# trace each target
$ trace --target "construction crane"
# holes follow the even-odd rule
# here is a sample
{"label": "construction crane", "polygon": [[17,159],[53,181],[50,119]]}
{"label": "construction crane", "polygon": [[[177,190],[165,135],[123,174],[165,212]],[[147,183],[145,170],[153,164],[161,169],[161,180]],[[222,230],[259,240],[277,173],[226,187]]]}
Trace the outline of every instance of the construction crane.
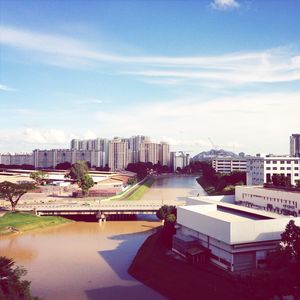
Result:
{"label": "construction crane", "polygon": [[211,138],[209,136],[208,139],[210,142],[213,148],[213,149],[218,150],[220,149],[220,147],[214,144]]}

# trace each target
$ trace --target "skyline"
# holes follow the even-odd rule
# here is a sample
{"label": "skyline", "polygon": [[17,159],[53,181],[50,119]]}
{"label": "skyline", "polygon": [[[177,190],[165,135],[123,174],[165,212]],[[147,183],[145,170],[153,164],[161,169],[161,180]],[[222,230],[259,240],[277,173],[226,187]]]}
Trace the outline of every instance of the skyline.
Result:
{"label": "skyline", "polygon": [[88,5],[82,1],[63,2],[55,1],[28,1],[25,6],[21,1],[1,1],[0,42],[1,51],[0,90],[0,152],[30,151],[35,148],[47,149],[63,147],[73,138],[86,138],[143,135],[169,142],[174,150],[188,151],[193,155],[212,148],[209,138],[219,147],[236,152],[289,154],[289,135],[300,132],[300,42],[299,37],[300,1],[265,1],[205,0],[181,2],[119,1],[91,1]]}

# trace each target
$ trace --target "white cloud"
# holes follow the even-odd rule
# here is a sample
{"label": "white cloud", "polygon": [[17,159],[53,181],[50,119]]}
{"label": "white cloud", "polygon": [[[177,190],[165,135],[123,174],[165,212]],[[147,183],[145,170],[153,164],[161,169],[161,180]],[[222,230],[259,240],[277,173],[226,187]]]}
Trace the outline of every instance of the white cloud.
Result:
{"label": "white cloud", "polygon": [[240,7],[240,4],[235,0],[213,0],[210,5],[213,9],[221,10],[236,9]]}
{"label": "white cloud", "polygon": [[8,85],[0,84],[0,91],[4,91],[8,92],[11,91],[16,91],[12,88],[7,86]]}
{"label": "white cloud", "polygon": [[69,144],[70,141],[70,137],[66,135],[64,131],[63,130],[51,129],[43,130],[31,128],[26,128],[23,133],[22,138],[25,142],[35,145],[37,144],[42,145],[60,145]]}
{"label": "white cloud", "polygon": [[[104,62],[111,67],[118,66],[118,74],[123,74],[135,76],[138,79],[151,84],[177,85],[184,83],[199,83],[209,84],[217,82],[220,84],[229,83],[237,84],[286,82],[300,80],[300,56],[299,52],[290,50],[284,47],[264,50],[259,52],[255,51],[242,52],[211,56],[185,56],[181,57],[161,56],[129,56],[103,52],[95,49],[88,44],[76,39],[65,36],[33,32],[6,26],[0,26],[0,43],[17,49],[34,51],[34,57],[40,57],[40,59],[45,59],[44,63],[56,64],[60,66],[81,68],[85,66],[93,65],[94,68],[100,67],[97,62],[101,63],[101,71]],[[226,7],[239,5],[236,1],[221,0],[213,2]]]}
{"label": "white cloud", "polygon": [[300,92],[296,93],[269,93],[262,94],[252,93],[241,96],[218,97],[210,101],[205,101],[200,97],[181,99],[165,102],[142,104],[138,106],[119,109],[115,109],[111,112],[95,112],[92,121],[97,122],[99,128],[110,128],[104,133],[108,136],[117,135],[128,136],[137,131],[137,124],[139,124],[139,132],[159,140],[165,139],[171,143],[176,149],[191,150],[195,153],[201,150],[211,148],[208,136],[219,146],[232,151],[244,151],[250,153],[274,151],[280,148],[282,153],[288,153],[289,135],[293,132],[299,131],[300,125],[299,113],[300,109]]}

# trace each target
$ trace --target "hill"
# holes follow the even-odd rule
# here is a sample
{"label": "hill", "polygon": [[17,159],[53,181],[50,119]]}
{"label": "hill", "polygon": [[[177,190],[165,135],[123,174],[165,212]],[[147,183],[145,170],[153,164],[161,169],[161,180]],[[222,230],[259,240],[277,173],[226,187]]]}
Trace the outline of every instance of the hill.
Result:
{"label": "hill", "polygon": [[233,152],[224,150],[222,149],[212,149],[208,151],[204,151],[199,153],[192,158],[193,161],[202,161],[209,160],[215,157],[238,157],[238,155]]}

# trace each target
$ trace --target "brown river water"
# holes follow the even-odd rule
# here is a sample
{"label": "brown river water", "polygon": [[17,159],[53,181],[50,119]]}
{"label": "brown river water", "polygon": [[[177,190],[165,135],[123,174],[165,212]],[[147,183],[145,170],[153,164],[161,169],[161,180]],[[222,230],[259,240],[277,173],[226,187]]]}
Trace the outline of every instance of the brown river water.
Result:
{"label": "brown river water", "polygon": [[[108,221],[101,224],[97,222],[74,222],[50,228],[7,237],[0,237],[0,254],[14,259],[18,265],[24,266],[28,271],[26,279],[31,280],[32,294],[48,300],[107,299],[137,300],[141,299],[146,300],[165,299],[164,297],[136,280],[127,273],[128,268],[138,249],[144,241],[160,224],[153,216],[144,216],[135,221]],[[179,192],[180,196],[191,195],[191,191],[201,192],[193,177],[179,178],[178,177],[161,179],[149,191],[154,195],[163,193],[164,197],[169,197],[166,188],[170,192],[169,196],[173,196],[174,188]],[[161,188],[161,193],[157,190]]]}

